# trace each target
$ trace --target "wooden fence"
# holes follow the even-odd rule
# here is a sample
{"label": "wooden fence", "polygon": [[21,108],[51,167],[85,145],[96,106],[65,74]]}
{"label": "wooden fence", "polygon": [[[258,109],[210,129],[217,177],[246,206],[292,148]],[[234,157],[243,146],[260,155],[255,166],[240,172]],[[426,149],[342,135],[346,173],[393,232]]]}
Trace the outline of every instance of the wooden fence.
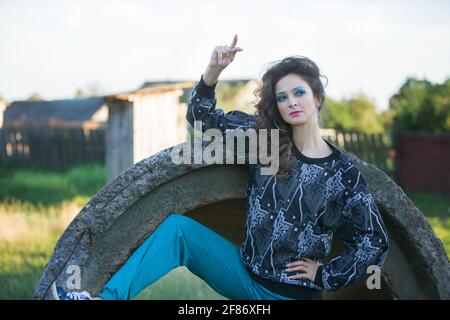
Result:
{"label": "wooden fence", "polygon": [[394,176],[395,153],[392,146],[392,142],[389,134],[376,134],[354,133],[337,132],[333,130],[329,130],[325,129],[322,134],[323,138],[345,149],[345,150],[354,154],[366,162],[372,164],[392,177]]}
{"label": "wooden fence", "polygon": [[[101,128],[92,129],[80,128],[50,128],[46,127],[34,128],[24,128],[2,127],[0,131],[0,165],[10,160],[27,166],[45,167],[62,169],[75,165],[95,162],[104,164],[106,152],[105,129]],[[392,151],[389,135],[384,134],[344,133],[329,129],[322,129],[322,136],[327,140],[336,144],[367,162],[372,164],[392,176],[394,171],[393,166],[395,155]]]}
{"label": "wooden fence", "polygon": [[22,128],[8,127],[4,127],[0,129],[0,165],[7,162],[11,162],[32,167],[45,167],[57,169],[64,169],[71,166],[87,163],[105,163],[105,129],[101,128],[92,129],[80,128],[23,127]]}

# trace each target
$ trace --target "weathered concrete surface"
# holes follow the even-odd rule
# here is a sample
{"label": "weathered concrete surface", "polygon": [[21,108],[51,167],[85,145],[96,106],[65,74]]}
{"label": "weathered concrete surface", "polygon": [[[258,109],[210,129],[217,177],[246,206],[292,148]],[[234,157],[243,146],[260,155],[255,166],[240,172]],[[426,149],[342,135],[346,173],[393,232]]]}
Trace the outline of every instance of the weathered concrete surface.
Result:
{"label": "weathered concrete surface", "polygon": [[[68,266],[75,265],[81,267],[81,288],[94,294],[99,293],[102,287],[134,251],[170,213],[176,212],[190,215],[238,245],[243,239],[245,215],[245,198],[247,173],[245,165],[174,165],[171,160],[171,147],[132,166],[107,184],[87,203],[61,236],[35,290],[33,299],[51,299],[50,285],[56,278],[60,284],[66,285]],[[422,213],[406,196],[401,188],[380,170],[349,154],[358,165],[379,208],[386,224],[391,241],[391,246],[382,275],[382,290],[368,290],[363,283],[353,285],[334,293],[325,295],[325,299],[450,299],[450,271],[449,262],[442,243],[435,234]],[[335,238],[330,258],[342,251],[342,244]]]}

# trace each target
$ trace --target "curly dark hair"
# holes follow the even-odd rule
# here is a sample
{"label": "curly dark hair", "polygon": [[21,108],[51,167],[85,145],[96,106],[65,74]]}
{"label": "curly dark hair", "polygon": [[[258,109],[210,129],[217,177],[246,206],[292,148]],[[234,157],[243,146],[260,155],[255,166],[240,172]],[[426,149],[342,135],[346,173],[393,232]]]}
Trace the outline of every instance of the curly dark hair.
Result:
{"label": "curly dark hair", "polygon": [[[285,179],[290,176],[290,165],[292,158],[292,149],[294,146],[292,134],[292,127],[282,119],[277,106],[275,86],[280,79],[289,74],[295,74],[301,76],[304,81],[306,81],[311,88],[315,97],[320,98],[320,104],[318,108],[320,120],[320,113],[325,101],[325,93],[324,86],[320,78],[323,77],[328,81],[327,77],[321,74],[319,68],[311,59],[298,55],[286,57],[284,59],[268,63],[272,65],[265,72],[262,78],[262,83],[254,92],[257,98],[255,117],[256,117],[255,129],[258,133],[258,129],[278,129],[275,125],[275,120],[280,129],[279,132],[279,169],[276,178]],[[270,141],[268,149],[270,151]]]}

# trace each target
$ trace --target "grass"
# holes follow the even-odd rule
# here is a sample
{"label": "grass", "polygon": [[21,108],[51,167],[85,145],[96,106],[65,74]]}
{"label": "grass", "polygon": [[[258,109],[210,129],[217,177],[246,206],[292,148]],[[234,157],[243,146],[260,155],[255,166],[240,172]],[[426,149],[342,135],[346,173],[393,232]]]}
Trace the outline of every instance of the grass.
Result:
{"label": "grass", "polygon": [[73,201],[75,198],[79,200],[78,204],[82,205],[87,200],[91,198],[105,183],[105,170],[104,166],[98,165],[88,165],[76,167],[62,172],[47,170],[25,169],[13,166],[2,168],[0,166],[0,199],[7,201],[10,197],[22,202],[27,206],[28,204],[37,205],[42,205],[46,207],[59,204],[65,201]]}
{"label": "grass", "polygon": [[418,193],[408,193],[408,196],[425,215],[427,218],[437,236],[442,240],[447,254],[450,258],[450,197],[445,195],[426,194]]}
{"label": "grass", "polygon": [[67,201],[61,204],[49,207],[36,206],[14,200],[0,205],[0,281],[2,285],[0,289],[0,299],[26,299],[30,298],[46,264],[59,237],[78,211],[79,207],[74,203],[81,200],[77,200],[73,202]]}
{"label": "grass", "polygon": [[[46,264],[50,258],[57,241],[74,217],[89,200],[106,182],[105,167],[98,165],[87,165],[78,167],[62,172],[56,172],[45,170],[27,169],[15,167],[0,168],[0,284],[0,300],[9,299],[30,299]],[[211,299],[225,299],[208,286],[204,281],[192,274],[183,266],[170,272],[140,293],[135,299]]]}
{"label": "grass", "polygon": [[[45,266],[51,256],[54,246],[66,227],[89,200],[105,183],[106,175],[104,167],[99,165],[87,165],[60,172],[12,167],[0,167],[0,284],[0,299],[30,299]],[[179,267],[170,272],[140,293],[135,299],[211,299],[226,299],[208,286],[204,281],[192,274],[184,267]],[[407,194],[425,214],[436,233],[444,243],[447,254],[450,255],[450,203],[448,197],[436,195],[420,194]]]}

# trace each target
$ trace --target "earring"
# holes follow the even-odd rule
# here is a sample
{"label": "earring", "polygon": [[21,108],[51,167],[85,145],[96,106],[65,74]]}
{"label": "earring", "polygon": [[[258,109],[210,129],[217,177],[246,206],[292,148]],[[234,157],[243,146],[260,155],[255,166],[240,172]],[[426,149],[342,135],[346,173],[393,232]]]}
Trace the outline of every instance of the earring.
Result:
{"label": "earring", "polygon": [[275,126],[280,130],[284,132],[286,132],[286,131],[278,127],[280,126],[277,125],[276,118],[274,121]]}

